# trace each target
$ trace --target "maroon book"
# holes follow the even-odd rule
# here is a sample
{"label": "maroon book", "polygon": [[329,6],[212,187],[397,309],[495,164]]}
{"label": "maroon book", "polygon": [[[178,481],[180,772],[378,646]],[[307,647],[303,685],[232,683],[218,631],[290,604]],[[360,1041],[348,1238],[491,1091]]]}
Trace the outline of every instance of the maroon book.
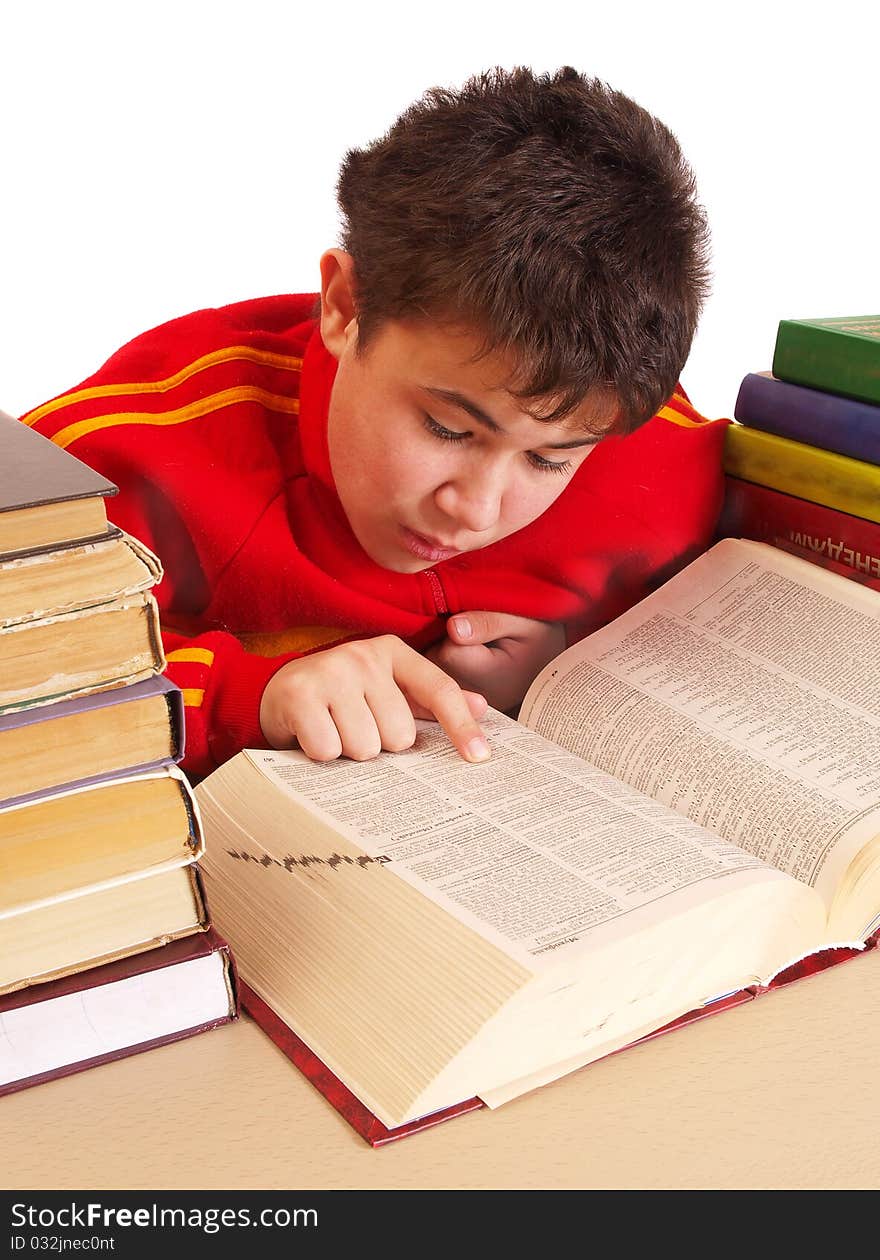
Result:
{"label": "maroon book", "polygon": [[725,497],[718,532],[720,537],[740,537],[768,543],[880,591],[880,524],[728,475],[725,479]]}
{"label": "maroon book", "polygon": [[237,979],[229,945],[212,928],[141,953],[0,996],[0,1096],[175,1041],[223,1025],[238,1017]]}

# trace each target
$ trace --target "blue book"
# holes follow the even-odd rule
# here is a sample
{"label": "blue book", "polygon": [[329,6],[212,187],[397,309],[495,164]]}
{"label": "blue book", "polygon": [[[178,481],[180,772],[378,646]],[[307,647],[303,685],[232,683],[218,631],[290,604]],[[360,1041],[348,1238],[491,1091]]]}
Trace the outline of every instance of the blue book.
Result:
{"label": "blue book", "polygon": [[780,380],[768,372],[749,374],[743,379],[734,409],[735,418],[744,425],[880,466],[880,406],[848,398]]}

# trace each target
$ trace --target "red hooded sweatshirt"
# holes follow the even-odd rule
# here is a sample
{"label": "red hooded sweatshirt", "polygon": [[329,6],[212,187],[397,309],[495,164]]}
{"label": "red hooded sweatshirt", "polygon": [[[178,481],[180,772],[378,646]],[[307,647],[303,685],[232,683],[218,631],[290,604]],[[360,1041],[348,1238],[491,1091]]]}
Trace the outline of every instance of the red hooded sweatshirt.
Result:
{"label": "red hooded sweatshirt", "polygon": [[259,702],[268,679],[287,661],[346,639],[393,633],[420,651],[443,637],[448,613],[484,609],[565,623],[569,643],[621,612],[702,549],[710,538],[721,503],[724,421],[707,422],[678,390],[658,415],[629,437],[603,439],[551,507],[531,525],[483,549],[453,557],[417,574],[399,574],[376,565],[356,542],[337,496],[329,462],[326,422],[337,361],[325,349],[313,317],[315,295],[281,295],[193,313],[149,331],[127,344],[83,384],[22,418],[117,484],[121,493],[107,503],[110,518],[159,554],[166,574],[157,590],[170,678],[183,690],[187,717],[186,769],[201,776],[245,746],[266,746],[259,725]]}

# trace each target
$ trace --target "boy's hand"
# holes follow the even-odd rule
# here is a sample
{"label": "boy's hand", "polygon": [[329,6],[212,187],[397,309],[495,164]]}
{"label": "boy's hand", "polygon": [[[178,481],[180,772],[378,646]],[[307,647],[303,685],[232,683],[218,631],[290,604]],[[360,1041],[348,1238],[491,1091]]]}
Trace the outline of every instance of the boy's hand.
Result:
{"label": "boy's hand", "polygon": [[477,719],[487,711],[484,697],[466,692],[439,667],[392,634],[345,643],[287,663],[272,676],[262,695],[259,724],[269,745],[279,749],[297,745],[313,760],[328,761],[344,755],[360,761],[374,757],[382,750],[401,751],[412,746],[416,736],[414,718],[437,719],[462,757],[469,761],[483,761],[491,755]]}
{"label": "boy's hand", "polygon": [[509,711],[521,702],[530,684],[543,667],[566,647],[565,631],[561,623],[548,622],[490,611],[476,611],[453,615],[447,622],[447,639],[429,649],[426,655],[459,683],[463,687],[478,691],[496,710]]}

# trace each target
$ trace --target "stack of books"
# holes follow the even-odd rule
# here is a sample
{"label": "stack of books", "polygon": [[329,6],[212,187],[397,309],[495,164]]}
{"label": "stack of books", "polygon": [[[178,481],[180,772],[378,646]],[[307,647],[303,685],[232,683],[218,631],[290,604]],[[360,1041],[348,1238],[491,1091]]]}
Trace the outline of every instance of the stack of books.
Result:
{"label": "stack of books", "polygon": [[880,315],[780,321],[771,372],[750,373],[742,381],[734,413],[737,422],[728,431],[725,457],[726,493],[720,533],[771,543],[880,590]]}
{"label": "stack of books", "polygon": [[7,417],[0,417],[0,818],[0,1094],[224,1023],[236,1014],[235,983],[228,945],[210,928],[197,863],[203,848],[198,809],[178,763],[184,752],[183,697],[161,673],[165,665],[153,588],[163,575],[156,556],[107,521],[105,501],[117,488],[36,432]]}

